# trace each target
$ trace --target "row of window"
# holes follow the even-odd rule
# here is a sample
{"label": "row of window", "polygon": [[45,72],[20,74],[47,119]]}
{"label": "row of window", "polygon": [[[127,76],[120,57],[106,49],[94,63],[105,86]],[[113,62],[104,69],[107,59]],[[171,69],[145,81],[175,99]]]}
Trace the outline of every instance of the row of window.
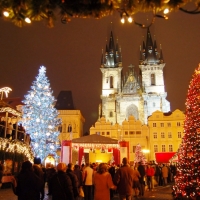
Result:
{"label": "row of window", "polygon": [[[181,123],[179,122],[178,121],[176,125],[179,127],[181,126]],[[165,124],[164,123],[160,123],[160,127],[166,127],[164,126]],[[157,123],[153,123],[153,127],[157,127]],[[167,127],[171,127],[171,123],[167,123]]]}
{"label": "row of window", "polygon": [[[166,138],[166,136],[165,132],[161,132],[160,135],[161,133],[160,137],[162,138]],[[158,138],[158,133],[156,132],[153,133],[153,138],[156,139]],[[182,138],[182,133],[180,132],[178,132],[177,135],[178,138]],[[172,132],[168,132],[168,138],[172,138]]]}
{"label": "row of window", "polygon": [[[161,146],[161,152],[167,152],[166,146],[167,146],[167,145],[162,145]],[[168,152],[173,152],[173,145],[168,145],[168,147]],[[154,152],[158,152],[158,145],[154,145]]]}
{"label": "row of window", "polygon": [[[161,152],[168,152],[173,152],[173,145],[169,144],[171,145],[168,145],[168,151],[167,151],[166,147],[167,145],[161,145]],[[159,152],[158,149],[158,145],[154,145],[154,152]],[[136,148],[136,146],[133,146],[133,152],[135,152]],[[142,145],[141,149],[145,148],[143,146]]]}
{"label": "row of window", "polygon": [[[130,132],[126,131],[125,130],[124,135],[136,135],[134,134],[138,135],[141,135],[141,131],[128,131]],[[99,133],[101,132],[96,132],[96,134],[106,135],[110,135],[110,132],[103,132]]]}

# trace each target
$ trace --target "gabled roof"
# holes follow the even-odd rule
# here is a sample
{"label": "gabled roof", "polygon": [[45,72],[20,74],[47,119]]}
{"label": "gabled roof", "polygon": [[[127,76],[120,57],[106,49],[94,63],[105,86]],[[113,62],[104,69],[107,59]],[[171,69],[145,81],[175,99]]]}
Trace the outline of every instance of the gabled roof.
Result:
{"label": "gabled roof", "polygon": [[93,135],[84,136],[79,138],[72,139],[72,143],[91,143],[106,144],[118,144],[118,140],[114,139],[99,135],[95,134],[91,134]]}

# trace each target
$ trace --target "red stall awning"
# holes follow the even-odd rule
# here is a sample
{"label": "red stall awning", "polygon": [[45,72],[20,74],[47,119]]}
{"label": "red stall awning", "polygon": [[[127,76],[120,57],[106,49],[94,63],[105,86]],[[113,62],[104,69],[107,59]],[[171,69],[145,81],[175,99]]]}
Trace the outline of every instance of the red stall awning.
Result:
{"label": "red stall awning", "polygon": [[169,160],[174,156],[176,152],[159,152],[155,153],[156,162],[159,163],[169,163]]}

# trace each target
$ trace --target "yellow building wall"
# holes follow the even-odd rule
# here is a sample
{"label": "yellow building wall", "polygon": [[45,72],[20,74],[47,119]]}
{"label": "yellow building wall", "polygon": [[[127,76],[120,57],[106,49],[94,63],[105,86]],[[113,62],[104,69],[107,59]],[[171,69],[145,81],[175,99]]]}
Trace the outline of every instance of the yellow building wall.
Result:
{"label": "yellow building wall", "polygon": [[[58,137],[58,138],[62,144],[63,139],[64,140],[68,140],[81,137],[82,135],[83,137],[83,125],[85,121],[85,120],[80,111],[81,110],[58,110],[59,113],[58,118],[61,118],[62,122],[60,129],[61,131]],[[71,132],[70,134],[68,126],[71,126]]]}
{"label": "yellow building wall", "polygon": [[[103,136],[108,137],[119,140],[119,141],[124,140],[129,142],[129,157],[130,162],[134,161],[135,155],[135,148],[138,143],[142,146],[142,149],[148,149],[149,147],[149,141],[148,143],[149,137],[149,130],[148,126],[142,124],[139,120],[135,120],[134,116],[130,116],[129,119],[122,122],[122,126],[117,123],[113,125],[103,117],[99,119],[100,120],[95,123],[95,126],[90,127],[90,135],[95,134],[99,134]],[[146,155],[147,160],[148,159],[148,155]]]}
{"label": "yellow building wall", "polygon": [[[167,115],[159,111],[155,111],[148,119],[148,123],[150,136],[150,156],[150,160],[155,160],[155,152],[164,152],[164,150],[161,145],[165,145],[165,152],[177,152],[178,149],[180,145],[184,132],[183,133],[184,128],[183,128],[185,116],[183,112],[177,109],[173,112],[172,113]],[[172,145],[172,149],[170,149],[169,145]],[[157,144],[158,149],[154,148]]]}

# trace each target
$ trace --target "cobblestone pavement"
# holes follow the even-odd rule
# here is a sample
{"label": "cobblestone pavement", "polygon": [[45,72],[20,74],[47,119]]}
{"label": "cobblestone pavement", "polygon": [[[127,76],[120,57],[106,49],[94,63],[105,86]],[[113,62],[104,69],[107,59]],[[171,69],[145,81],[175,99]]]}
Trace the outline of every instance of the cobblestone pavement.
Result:
{"label": "cobblestone pavement", "polygon": [[[169,185],[165,187],[160,186],[156,187],[151,191],[145,191],[145,193],[143,197],[137,197],[139,198],[133,197],[133,200],[137,200],[135,199],[142,200],[173,200],[172,194],[172,190],[170,185]],[[4,189],[0,189],[0,200],[17,200],[17,196],[14,195],[11,188],[6,188]],[[45,193],[45,197],[44,200],[51,200],[51,196],[46,195],[47,193],[47,187]],[[119,200],[118,196],[116,194],[112,200]]]}

